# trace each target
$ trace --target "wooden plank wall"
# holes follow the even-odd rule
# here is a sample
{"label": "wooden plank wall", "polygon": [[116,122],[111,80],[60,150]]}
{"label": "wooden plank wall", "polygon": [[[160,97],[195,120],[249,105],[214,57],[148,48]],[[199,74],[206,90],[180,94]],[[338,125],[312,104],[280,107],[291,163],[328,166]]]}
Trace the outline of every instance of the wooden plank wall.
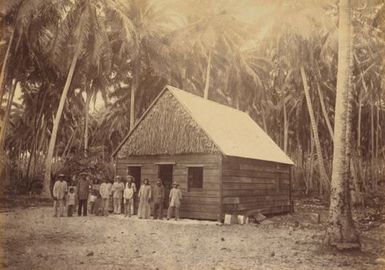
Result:
{"label": "wooden plank wall", "polygon": [[289,194],[290,182],[290,165],[235,157],[223,156],[222,175],[223,209],[224,213],[243,214],[253,210],[259,210],[263,213],[267,214],[283,212],[288,212],[290,209],[290,198]]}
{"label": "wooden plank wall", "polygon": [[[155,163],[168,162],[174,162],[173,171],[173,181],[177,181],[182,191],[183,197],[181,208],[181,217],[216,220],[220,218],[220,180],[222,171],[221,167],[222,157],[220,154],[187,154],[185,155],[168,155],[146,156],[134,156],[116,160],[116,173],[123,176],[127,176],[127,167],[132,164],[136,165],[140,164],[142,168],[141,173],[141,180],[148,178],[153,186],[158,176],[158,165]],[[197,165],[201,163],[204,167],[203,172],[203,189],[198,191],[196,190],[188,192],[187,183],[187,169],[189,165]]]}

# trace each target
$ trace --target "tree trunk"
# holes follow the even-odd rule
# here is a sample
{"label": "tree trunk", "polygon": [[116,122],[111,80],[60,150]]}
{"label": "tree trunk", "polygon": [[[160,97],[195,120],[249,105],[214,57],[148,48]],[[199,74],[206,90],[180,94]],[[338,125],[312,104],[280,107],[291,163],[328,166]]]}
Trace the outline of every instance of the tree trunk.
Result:
{"label": "tree trunk", "polygon": [[7,127],[9,121],[8,121],[11,111],[13,100],[18,82],[17,81],[16,79],[15,79],[11,88],[11,92],[10,92],[4,117],[3,121],[3,125],[1,130],[0,139],[0,153],[3,153],[4,149],[4,145]]}
{"label": "tree trunk", "polygon": [[362,98],[361,89],[358,94],[358,113],[357,130],[357,148],[358,156],[361,157],[361,132],[362,108]]}
{"label": "tree trunk", "polygon": [[210,77],[211,65],[212,53],[211,48],[208,53],[208,60],[206,73],[206,77],[204,91],[204,99],[208,99],[208,95],[210,83]]}
{"label": "tree trunk", "polygon": [[81,42],[79,41],[71,63],[65,84],[63,90],[53,124],[53,127],[50,140],[49,142],[48,151],[45,162],[45,166],[44,181],[42,195],[44,197],[51,197],[51,168],[52,162],[56,141],[57,134],[59,126],[67,95],[71,84],[78,58],[80,54],[81,50]]}
{"label": "tree trunk", "polygon": [[284,125],[283,129],[284,135],[284,139],[283,148],[285,153],[287,153],[288,136],[288,125],[287,112],[284,98],[282,98],[283,107],[284,121]]}
{"label": "tree trunk", "polygon": [[1,129],[0,134],[0,176],[2,176],[6,171],[7,166],[6,162],[6,158],[5,155],[6,155],[4,147],[6,133],[7,127],[9,121],[8,120],[10,113],[14,96],[17,84],[16,78],[11,88],[10,96],[8,100],[6,109]]}
{"label": "tree trunk", "polygon": [[322,112],[328,129],[332,142],[334,137],[333,130],[333,129],[330,122],[324,101],[322,92],[319,84],[317,80],[317,89],[320,101],[321,107]]}
{"label": "tree trunk", "polygon": [[86,99],[84,111],[85,122],[84,125],[84,156],[87,157],[88,155],[88,150],[89,132],[88,133],[89,126],[89,110],[91,99],[91,88],[88,82],[86,82]]}
{"label": "tree trunk", "polygon": [[339,5],[339,25],[338,60],[337,86],[334,133],[334,142],[333,163],[329,217],[326,232],[325,243],[340,250],[360,248],[359,238],[353,222],[350,203],[349,181],[350,177],[350,170],[349,166],[350,156],[350,134],[351,122],[350,111],[351,107],[350,103],[352,56],[352,11],[351,0],[340,0]]}
{"label": "tree trunk", "polygon": [[312,130],[310,130],[310,150],[309,159],[307,160],[308,166],[305,167],[308,167],[308,171],[306,172],[307,180],[306,191],[306,195],[308,195],[312,192],[314,188],[313,180],[313,176],[314,158],[314,137],[312,134]]}
{"label": "tree trunk", "polygon": [[318,131],[317,123],[316,123],[313,109],[309,91],[309,87],[307,82],[307,78],[304,67],[302,65],[300,69],[303,83],[303,84],[307,106],[309,113],[312,130],[314,138],[314,140],[317,156],[318,165],[320,174],[321,180],[322,189],[326,192],[328,193],[329,191],[330,186],[330,182],[326,172],[321,147],[319,138]]}
{"label": "tree trunk", "polygon": [[370,107],[370,146],[371,144],[370,153],[370,165],[371,181],[373,190],[376,190],[374,168],[374,164],[375,140],[374,121],[374,104],[373,91],[374,91],[372,88]]}
{"label": "tree trunk", "polygon": [[5,91],[4,90],[5,88],[3,84],[4,84],[4,80],[6,76],[5,74],[6,72],[6,68],[8,60],[10,54],[10,50],[13,42],[15,31],[14,29],[11,35],[7,49],[3,62],[0,77],[0,104],[2,104],[2,102],[3,96]]}
{"label": "tree trunk", "polygon": [[376,122],[375,139],[375,157],[377,163],[378,159],[378,152],[381,148],[379,144],[379,137],[380,119],[380,108],[379,103],[381,100],[379,97],[378,100],[376,104]]}
{"label": "tree trunk", "polygon": [[130,103],[130,131],[134,128],[135,122],[135,98],[138,85],[138,80],[139,76],[137,67],[138,63],[134,62],[132,84],[131,84]]}
{"label": "tree trunk", "polygon": [[67,155],[66,154],[69,150],[70,147],[72,143],[73,138],[76,132],[76,128],[75,128],[72,133],[65,147],[63,153],[62,151],[61,159],[65,159]]}

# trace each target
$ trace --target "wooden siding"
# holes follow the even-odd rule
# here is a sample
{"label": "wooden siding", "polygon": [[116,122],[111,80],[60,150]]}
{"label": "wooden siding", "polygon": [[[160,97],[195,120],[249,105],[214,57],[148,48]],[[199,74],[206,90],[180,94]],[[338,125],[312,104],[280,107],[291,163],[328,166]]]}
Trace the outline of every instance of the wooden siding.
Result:
{"label": "wooden siding", "polygon": [[273,213],[286,212],[290,211],[290,165],[276,163],[242,158],[224,156],[222,166],[222,191],[223,209],[224,213],[243,214],[249,211],[259,210],[263,213],[268,214]]}
{"label": "wooden siding", "polygon": [[[141,176],[142,180],[148,178],[153,186],[158,176],[158,163],[163,163],[168,162],[173,163],[173,181],[177,181],[182,191],[183,197],[181,208],[181,217],[216,220],[220,218],[221,201],[220,190],[220,182],[222,170],[221,168],[222,156],[219,154],[185,154],[181,155],[171,155],[137,156],[132,156],[125,158],[118,158],[116,161],[116,173],[123,176],[127,176],[127,169],[132,163],[136,166],[141,165]],[[187,174],[189,165],[198,165],[203,165],[203,186],[202,190],[196,190],[188,191]]]}

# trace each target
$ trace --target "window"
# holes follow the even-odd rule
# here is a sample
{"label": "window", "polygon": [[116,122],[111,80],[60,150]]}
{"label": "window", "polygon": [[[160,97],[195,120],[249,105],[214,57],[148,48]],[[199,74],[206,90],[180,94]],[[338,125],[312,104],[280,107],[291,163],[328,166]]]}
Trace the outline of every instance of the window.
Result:
{"label": "window", "polygon": [[195,189],[202,189],[203,187],[203,167],[199,166],[200,167],[196,166],[197,167],[188,167],[188,185],[189,191]]}

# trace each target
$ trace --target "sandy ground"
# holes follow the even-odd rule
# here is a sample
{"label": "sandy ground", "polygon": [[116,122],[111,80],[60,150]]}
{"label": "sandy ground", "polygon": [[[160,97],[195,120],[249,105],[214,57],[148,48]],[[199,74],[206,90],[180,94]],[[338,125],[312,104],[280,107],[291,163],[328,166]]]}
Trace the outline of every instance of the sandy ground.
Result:
{"label": "sandy ground", "polygon": [[271,218],[261,224],[233,225],[223,225],[216,222],[191,220],[183,219],[179,221],[140,220],[135,217],[130,218],[114,215],[107,217],[94,216],[53,218],[51,207],[30,207],[28,208],[17,208],[0,211],[0,268],[15,269],[188,269],[362,269],[385,269],[385,265],[374,261],[380,257],[384,257],[385,243],[385,224],[362,232],[362,252],[348,253],[342,254],[322,249],[323,225],[308,223],[299,214],[289,215]]}

